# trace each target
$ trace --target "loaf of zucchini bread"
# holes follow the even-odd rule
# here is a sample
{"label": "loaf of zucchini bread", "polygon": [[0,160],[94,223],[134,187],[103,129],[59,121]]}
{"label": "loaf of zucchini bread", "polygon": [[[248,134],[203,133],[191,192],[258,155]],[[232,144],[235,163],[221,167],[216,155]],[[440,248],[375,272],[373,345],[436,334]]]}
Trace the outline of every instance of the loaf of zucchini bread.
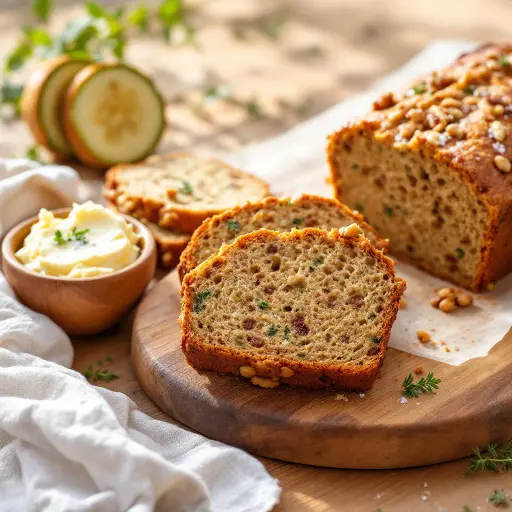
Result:
{"label": "loaf of zucchini bread", "polygon": [[189,363],[196,368],[240,376],[251,380],[254,385],[272,388],[282,383],[313,388],[329,387],[353,390],[364,390],[371,387],[381,366],[405,282],[395,276],[393,262],[367,240],[356,223],[338,230],[328,231],[312,228],[281,233],[262,229],[239,237],[187,274],[183,280],[181,317],[182,348]]}
{"label": "loaf of zucchini bread", "polygon": [[218,250],[224,244],[231,244],[236,237],[263,228],[278,231],[288,231],[310,227],[315,227],[328,230],[345,226],[354,223],[358,224],[363,230],[366,237],[379,249],[387,250],[387,241],[380,238],[373,229],[364,220],[363,216],[351,210],[344,205],[333,199],[317,196],[304,194],[296,198],[284,198],[268,197],[261,201],[244,204],[207,219],[194,233],[189,244],[181,256],[178,269],[181,280],[191,270]]}
{"label": "loaf of zucchini bread", "polygon": [[374,103],[373,111],[360,120],[347,124],[330,137],[327,153],[332,182],[337,199],[364,213],[370,224],[382,235],[390,239],[390,252],[435,275],[469,289],[480,291],[512,270],[512,52],[512,45],[497,45],[491,44],[462,56],[450,67],[418,79],[402,92],[385,94]]}

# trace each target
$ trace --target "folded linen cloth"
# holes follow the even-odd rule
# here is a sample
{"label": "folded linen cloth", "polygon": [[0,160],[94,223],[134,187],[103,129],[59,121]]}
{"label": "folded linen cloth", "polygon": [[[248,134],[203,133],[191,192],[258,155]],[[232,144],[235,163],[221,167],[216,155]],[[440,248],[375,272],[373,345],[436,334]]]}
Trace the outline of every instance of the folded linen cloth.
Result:
{"label": "folded linen cloth", "polygon": [[83,199],[79,175],[75,170],[67,166],[51,165],[43,166],[37,162],[26,159],[6,159],[0,158],[0,239],[12,227],[21,221],[37,214],[41,207],[52,209],[69,206],[74,202],[79,202]]}
{"label": "folded linen cloth", "polygon": [[241,450],[221,444],[185,430],[176,425],[152,419],[138,410],[134,403],[125,395],[90,385],[81,374],[67,368],[72,362],[73,350],[68,336],[48,318],[19,304],[0,273],[0,512],[47,511],[142,512],[154,510],[179,512],[198,511],[265,512],[278,502],[280,491],[277,481],[269,476],[261,463]]}

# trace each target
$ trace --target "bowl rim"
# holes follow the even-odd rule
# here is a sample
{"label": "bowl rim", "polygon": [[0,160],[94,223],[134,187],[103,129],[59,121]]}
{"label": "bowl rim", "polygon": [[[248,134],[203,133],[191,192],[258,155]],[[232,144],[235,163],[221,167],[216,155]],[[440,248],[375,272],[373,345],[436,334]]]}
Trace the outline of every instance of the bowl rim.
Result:
{"label": "bowl rim", "polygon": [[[38,221],[39,217],[38,215],[22,221],[11,228],[4,237],[1,245],[2,263],[6,261],[12,266],[25,273],[35,277],[51,281],[78,283],[92,282],[112,278],[130,272],[135,268],[145,263],[154,256],[156,250],[156,246],[154,238],[148,227],[138,220],[120,212],[113,212],[119,215],[135,227],[140,237],[139,241],[139,245],[141,252],[135,261],[126,267],[110,273],[92,277],[80,278],[74,278],[62,276],[51,276],[39,273],[29,269],[16,258],[13,246],[13,239],[23,229],[29,228]],[[62,216],[71,211],[72,207],[63,208],[48,210],[56,216]],[[144,246],[141,247],[140,242],[144,238]]]}

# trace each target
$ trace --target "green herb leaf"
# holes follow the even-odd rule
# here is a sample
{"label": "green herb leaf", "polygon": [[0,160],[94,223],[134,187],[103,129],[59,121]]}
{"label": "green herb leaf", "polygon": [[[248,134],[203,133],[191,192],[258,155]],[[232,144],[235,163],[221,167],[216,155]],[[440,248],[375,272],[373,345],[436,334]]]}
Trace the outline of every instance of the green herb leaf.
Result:
{"label": "green herb leaf", "polygon": [[149,9],[145,6],[139,6],[133,11],[129,14],[128,18],[128,22],[133,25],[139,28],[142,32],[146,32],[148,28],[149,24]]}
{"label": "green herb leaf", "polygon": [[292,220],[292,224],[297,226],[301,225],[304,221],[303,219],[299,218],[295,218]]}
{"label": "green herb leaf", "polygon": [[325,257],[321,256],[315,259],[314,259],[310,265],[310,270],[313,270],[319,267],[324,262],[324,258]]}
{"label": "green herb leaf", "polygon": [[301,352],[302,353],[298,353],[297,356],[302,359],[306,358],[306,354]]}
{"label": "green herb leaf", "polygon": [[268,336],[272,336],[271,337],[276,335],[278,331],[279,327],[274,325],[271,325],[268,330],[267,333]]}
{"label": "green herb leaf", "polygon": [[362,213],[364,210],[364,205],[362,203],[358,203],[355,205],[355,209],[359,212]]}
{"label": "green herb leaf", "polygon": [[227,221],[227,225],[228,231],[230,231],[232,233],[239,232],[241,228],[240,224],[236,221],[232,219],[230,219]]}
{"label": "green herb leaf", "polygon": [[465,252],[464,250],[460,248],[456,248],[456,254],[458,259],[460,259],[464,258],[465,254]]}
{"label": "green herb leaf", "polygon": [[247,111],[251,116],[256,117],[262,117],[262,109],[260,105],[254,101],[252,101],[247,103]]}
{"label": "green herb leaf", "polygon": [[50,16],[52,10],[53,4],[53,0],[32,0],[32,9],[34,13],[39,20],[43,22],[47,22]]}
{"label": "green herb leaf", "polygon": [[207,290],[203,292],[197,292],[194,296],[194,300],[193,309],[194,313],[198,313],[204,310],[206,306],[204,304],[206,299],[211,296],[211,290]]}
{"label": "green herb leaf", "polygon": [[193,193],[193,189],[191,184],[187,181],[181,181],[181,185],[179,189],[177,190],[181,193],[185,195],[192,195]]}
{"label": "green herb leaf", "polygon": [[75,241],[79,242],[83,245],[87,244],[89,243],[87,239],[86,238],[86,234],[90,231],[89,229],[77,230],[76,226],[74,226],[72,231],[72,235],[71,235],[74,239]]}
{"label": "green herb leaf", "polygon": [[500,61],[501,66],[504,68],[506,68],[510,66],[510,62],[507,55],[502,55]]}
{"label": "green herb leaf", "polygon": [[383,210],[385,215],[389,217],[393,216],[394,215],[394,211],[393,210],[390,206],[386,205],[384,205],[384,209]]}
{"label": "green herb leaf", "polygon": [[376,344],[379,344],[381,340],[381,338],[380,337],[372,336],[371,339],[372,342]]}
{"label": "green herb leaf", "polygon": [[203,99],[207,102],[212,102],[216,101],[220,99],[228,99],[232,98],[232,91],[228,86],[224,85],[214,86],[209,88],[204,91],[203,95]]}
{"label": "green herb leaf", "polygon": [[469,95],[473,95],[477,87],[475,84],[468,84],[464,92]]}
{"label": "green herb leaf", "polygon": [[54,237],[54,241],[58,246],[63,245],[67,243],[68,241],[69,240],[65,239],[61,231],[57,229],[55,232]]}
{"label": "green herb leaf", "polygon": [[286,342],[289,342],[290,340],[290,334],[291,332],[289,327],[287,326],[285,326],[284,331],[284,338]]}
{"label": "green herb leaf", "polygon": [[89,2],[85,2],[85,7],[88,14],[94,18],[108,18],[109,16],[103,7],[97,3],[96,2],[88,1]]}
{"label": "green herb leaf", "polygon": [[418,84],[413,87],[414,94],[418,95],[421,94],[425,93],[427,91],[427,87],[425,82],[421,82],[423,83]]}
{"label": "green herb leaf", "polygon": [[471,473],[488,471],[495,472],[512,470],[512,440],[509,441],[500,445],[494,444],[488,444],[485,450],[481,451],[478,447],[473,449],[473,456],[470,458],[467,472]]}
{"label": "green herb leaf", "polygon": [[269,308],[269,304],[267,302],[263,301],[257,301],[257,306],[258,304],[259,309],[263,310]]}
{"label": "green herb leaf", "polygon": [[470,507],[466,505],[465,505],[462,510],[462,512],[474,512],[474,510]]}
{"label": "green herb leaf", "polygon": [[33,53],[33,47],[28,41],[24,41],[19,45],[8,55],[4,64],[4,70],[6,74],[19,69],[23,66],[28,59],[32,57]]}
{"label": "green herb leaf", "polygon": [[38,145],[33,145],[28,148],[26,152],[25,157],[31,160],[36,161],[40,163],[45,163],[40,153],[40,149]]}
{"label": "green herb leaf", "polygon": [[495,489],[488,498],[488,502],[495,506],[495,507],[502,506],[508,507],[510,500],[509,496],[505,493],[503,489]]}
{"label": "green herb leaf", "polygon": [[34,46],[51,47],[53,43],[53,39],[45,30],[28,26],[26,26],[22,29],[28,40]]}
{"label": "green herb leaf", "polygon": [[427,375],[427,377],[423,377],[416,383],[413,382],[413,375],[411,374],[408,375],[403,382],[403,392],[404,396],[409,397],[418,397],[422,393],[434,393],[434,390],[438,390],[438,385],[442,380],[435,378],[432,372]]}

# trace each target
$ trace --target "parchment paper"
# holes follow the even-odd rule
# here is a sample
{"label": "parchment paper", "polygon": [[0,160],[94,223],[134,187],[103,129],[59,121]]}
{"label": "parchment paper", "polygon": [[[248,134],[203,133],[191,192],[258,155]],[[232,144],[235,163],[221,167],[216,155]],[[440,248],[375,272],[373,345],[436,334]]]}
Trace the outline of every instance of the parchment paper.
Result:
{"label": "parchment paper", "polygon": [[[328,173],[325,158],[326,137],[340,127],[343,122],[367,112],[380,92],[398,89],[415,77],[430,70],[443,67],[451,62],[461,53],[473,49],[474,43],[455,41],[443,41],[430,45],[403,67],[380,81],[367,92],[343,102],[281,135],[268,141],[250,146],[227,157],[230,162],[269,181],[275,195],[292,195],[304,192],[332,196],[332,189],[325,182]],[[434,289],[451,285],[418,270],[411,266],[398,262],[396,267],[397,273],[407,281],[407,289],[404,298],[408,307],[400,311],[392,332],[390,346],[408,352],[454,365],[459,365],[470,359],[485,356],[491,348],[503,338],[512,325],[512,274],[500,281],[491,293],[475,295],[475,306],[447,314],[433,308],[430,304],[430,299],[435,296]],[[430,333],[434,343],[420,344],[416,335],[416,330],[424,330]]]}

